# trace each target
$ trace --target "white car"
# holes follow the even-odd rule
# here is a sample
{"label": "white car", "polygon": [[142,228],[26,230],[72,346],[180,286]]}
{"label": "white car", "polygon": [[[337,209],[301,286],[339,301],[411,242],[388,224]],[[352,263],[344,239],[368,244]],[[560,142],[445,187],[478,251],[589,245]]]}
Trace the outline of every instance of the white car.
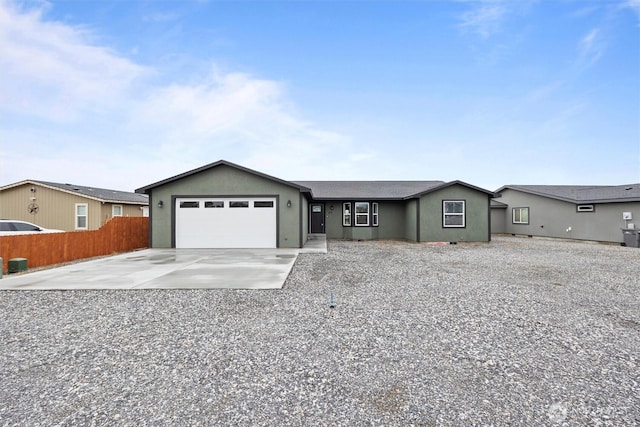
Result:
{"label": "white car", "polygon": [[17,220],[12,220],[0,219],[0,236],[13,235],[31,234],[44,233],[53,233],[64,232],[63,230],[51,229],[47,229],[28,222]]}

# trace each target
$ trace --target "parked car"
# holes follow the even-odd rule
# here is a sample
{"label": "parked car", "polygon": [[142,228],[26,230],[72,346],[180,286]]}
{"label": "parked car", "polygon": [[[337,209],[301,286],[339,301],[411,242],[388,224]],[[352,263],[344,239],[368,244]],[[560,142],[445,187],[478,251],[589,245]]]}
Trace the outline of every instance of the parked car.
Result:
{"label": "parked car", "polygon": [[0,236],[13,235],[29,234],[44,233],[52,233],[65,232],[62,230],[52,229],[48,229],[28,222],[17,220],[12,220],[0,219]]}

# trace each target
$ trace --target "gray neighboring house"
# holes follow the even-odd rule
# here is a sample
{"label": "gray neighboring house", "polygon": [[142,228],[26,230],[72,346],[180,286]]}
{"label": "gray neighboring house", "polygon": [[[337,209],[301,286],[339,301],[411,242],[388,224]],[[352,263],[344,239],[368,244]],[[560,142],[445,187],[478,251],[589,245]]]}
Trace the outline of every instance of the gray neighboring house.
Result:
{"label": "gray neighboring house", "polygon": [[448,242],[491,241],[490,202],[495,193],[458,181],[287,181],[240,166],[224,160],[221,160],[138,189],[135,192],[149,195],[150,217],[150,247],[162,248],[301,248],[311,234],[322,234],[328,238],[365,240],[398,239],[419,242],[444,241]]}
{"label": "gray neighboring house", "polygon": [[547,237],[564,238],[622,243],[624,239],[621,228],[640,228],[640,183],[615,186],[526,185],[506,185],[495,191],[501,199],[492,201],[491,208],[492,232]]}

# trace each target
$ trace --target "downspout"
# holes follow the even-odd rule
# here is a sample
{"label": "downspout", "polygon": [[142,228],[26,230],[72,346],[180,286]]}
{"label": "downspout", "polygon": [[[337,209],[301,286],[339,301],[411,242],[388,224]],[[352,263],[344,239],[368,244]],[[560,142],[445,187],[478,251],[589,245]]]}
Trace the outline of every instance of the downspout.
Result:
{"label": "downspout", "polygon": [[486,241],[491,242],[491,236],[492,232],[491,223],[491,217],[492,213],[491,208],[491,198],[492,197],[488,196],[488,240]]}
{"label": "downspout", "polygon": [[153,202],[153,198],[152,196],[153,192],[152,192],[148,194],[149,207],[148,228],[148,232],[149,248],[153,248],[153,232],[152,234],[153,226],[153,210],[154,212],[153,206],[154,206]]}
{"label": "downspout", "polygon": [[420,198],[419,196],[416,200],[416,242],[420,242]]}
{"label": "downspout", "polygon": [[303,225],[304,221],[303,216],[303,205],[302,207],[303,200],[303,196],[301,191],[299,194],[299,248],[303,248],[304,244],[303,239]]}

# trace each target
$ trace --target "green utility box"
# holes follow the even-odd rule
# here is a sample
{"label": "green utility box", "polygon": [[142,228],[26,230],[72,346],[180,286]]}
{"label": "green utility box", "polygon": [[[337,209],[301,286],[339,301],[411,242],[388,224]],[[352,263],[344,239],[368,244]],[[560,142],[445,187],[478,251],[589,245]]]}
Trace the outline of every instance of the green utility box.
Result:
{"label": "green utility box", "polygon": [[8,272],[11,273],[15,273],[20,272],[27,271],[28,267],[26,258],[12,258],[14,259],[9,259],[8,264]]}

